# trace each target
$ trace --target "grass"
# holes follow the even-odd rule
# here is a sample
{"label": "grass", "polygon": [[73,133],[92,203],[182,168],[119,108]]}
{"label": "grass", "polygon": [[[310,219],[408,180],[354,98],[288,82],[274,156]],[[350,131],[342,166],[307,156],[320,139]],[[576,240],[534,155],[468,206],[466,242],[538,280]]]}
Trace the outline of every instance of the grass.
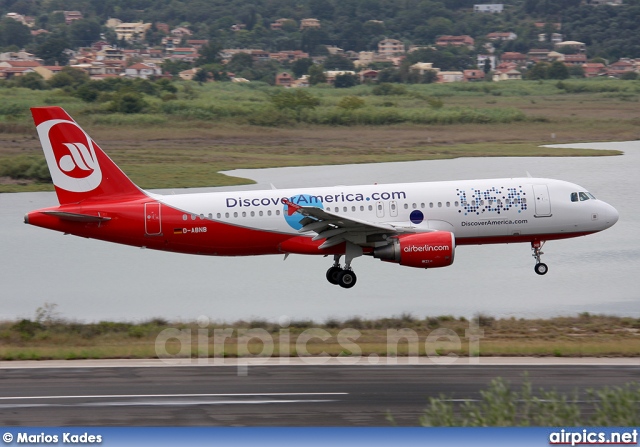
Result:
{"label": "grass", "polygon": [[[471,326],[467,319],[448,316],[417,318],[407,314],[397,317],[368,320],[355,317],[344,320],[330,319],[323,323],[308,321],[293,321],[285,330],[277,324],[259,320],[211,324],[208,329],[206,341],[199,340],[198,323],[169,322],[159,319],[136,323],[116,322],[82,323],[53,319],[47,322],[26,320],[0,323],[0,360],[106,358],[155,358],[165,350],[172,356],[197,357],[202,354],[211,357],[265,356],[273,349],[274,356],[316,356],[324,352],[331,356],[358,355],[400,356],[415,355],[426,356],[428,347],[432,355],[587,357],[636,357],[640,355],[640,319],[585,314],[574,317],[559,317],[548,319],[497,319],[481,315],[474,320],[483,332],[476,345],[470,342],[465,333]],[[167,337],[166,329],[178,330],[191,337],[191,343],[182,344],[174,337]],[[446,344],[444,338],[437,343],[427,342],[427,337],[445,334],[454,343]],[[229,338],[221,339],[223,329]],[[159,340],[160,351],[155,349]]]}
{"label": "grass", "polygon": [[[455,402],[445,396],[429,399],[429,405],[420,420],[421,426],[482,427],[494,426],[503,427],[526,426],[563,427],[588,426],[597,427],[631,427],[640,424],[640,383],[629,383],[623,386],[605,387],[601,389],[587,389],[582,398],[577,391],[567,394],[545,389],[534,390],[529,379],[526,375],[520,389],[514,389],[509,382],[499,377],[493,380],[487,389],[480,392],[480,398],[476,401]],[[581,400],[587,400],[583,408]]]}
{"label": "grass", "polygon": [[[16,156],[43,157],[28,111],[29,106],[62,105],[93,137],[136,183],[145,188],[195,187],[246,184],[249,180],[223,176],[219,171],[250,168],[423,160],[463,157],[514,156],[599,156],[620,154],[616,151],[562,150],[539,147],[543,144],[593,141],[632,140],[640,138],[640,116],[638,112],[640,82],[609,80],[566,80],[560,89],[555,81],[405,86],[405,94],[393,96],[374,96],[372,86],[363,85],[351,89],[311,88],[309,92],[320,99],[320,107],[300,114],[302,122],[285,110],[275,110],[268,96],[278,88],[259,84],[242,86],[220,83],[192,86],[197,96],[191,97],[181,83],[177,101],[162,102],[157,98],[149,98],[149,113],[134,115],[104,113],[104,104],[87,104],[60,91],[35,91],[0,87],[0,192],[52,190],[52,185],[31,180],[2,178],[2,167]],[[357,96],[365,102],[364,108],[348,112],[336,106],[347,95]],[[430,107],[433,97],[443,102],[443,108]]]}

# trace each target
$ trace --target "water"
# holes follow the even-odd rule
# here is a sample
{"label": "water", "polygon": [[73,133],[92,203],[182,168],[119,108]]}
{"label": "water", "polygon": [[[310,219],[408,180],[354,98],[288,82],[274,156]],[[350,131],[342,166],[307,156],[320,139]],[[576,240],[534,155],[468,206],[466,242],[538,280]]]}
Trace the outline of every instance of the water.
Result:
{"label": "water", "polygon": [[621,219],[612,229],[586,237],[546,243],[543,259],[551,269],[544,278],[535,274],[529,244],[458,247],[454,266],[426,271],[381,262],[368,257],[355,259],[353,266],[358,275],[358,285],[348,291],[331,285],[323,278],[331,258],[291,255],[285,263],[282,256],[235,258],[203,257],[157,252],[70,236],[22,224],[22,217],[27,211],[57,204],[54,193],[0,194],[0,262],[1,300],[0,319],[33,318],[35,309],[47,302],[57,304],[61,316],[84,321],[113,320],[140,320],[158,316],[170,319],[192,320],[202,315],[221,321],[258,318],[273,320],[285,315],[293,319],[310,318],[320,322],[329,317],[347,318],[355,315],[374,318],[410,312],[419,317],[440,315],[471,316],[479,312],[499,317],[542,317],[590,312],[640,317],[640,299],[638,273],[640,254],[640,208],[636,194],[640,189],[640,141],[618,143],[584,144],[579,147],[623,149],[625,156],[588,158],[483,158],[417,162],[232,171],[232,175],[251,178],[259,183],[248,187],[223,188],[229,190],[278,188],[526,176],[557,178],[577,183],[618,209]]}

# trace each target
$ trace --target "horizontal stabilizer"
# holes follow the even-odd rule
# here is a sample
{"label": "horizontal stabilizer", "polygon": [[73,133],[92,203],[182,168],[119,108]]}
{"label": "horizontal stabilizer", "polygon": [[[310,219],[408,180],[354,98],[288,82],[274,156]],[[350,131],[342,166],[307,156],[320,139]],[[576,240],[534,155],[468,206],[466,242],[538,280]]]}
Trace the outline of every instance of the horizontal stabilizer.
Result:
{"label": "horizontal stabilizer", "polygon": [[58,211],[42,211],[43,214],[55,216],[63,220],[69,221],[80,222],[104,222],[112,219],[109,217],[104,217],[93,215],[82,214]]}

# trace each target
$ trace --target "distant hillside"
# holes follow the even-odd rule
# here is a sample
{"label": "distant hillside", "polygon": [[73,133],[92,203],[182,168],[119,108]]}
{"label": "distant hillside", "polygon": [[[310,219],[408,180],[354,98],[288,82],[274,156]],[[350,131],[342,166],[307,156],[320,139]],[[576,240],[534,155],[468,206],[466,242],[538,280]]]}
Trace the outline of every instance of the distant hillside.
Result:
{"label": "distant hillside", "polygon": [[[171,27],[184,26],[193,32],[192,39],[207,39],[222,48],[260,48],[268,51],[301,50],[314,54],[322,53],[327,45],[337,46],[345,50],[360,51],[375,50],[379,41],[386,37],[401,40],[407,45],[431,45],[439,35],[468,35],[476,39],[476,50],[482,47],[488,32],[511,31],[517,34],[517,39],[501,44],[496,50],[525,52],[532,48],[550,47],[550,41],[540,41],[540,34],[560,33],[565,40],[578,40],[586,43],[589,58],[600,57],[614,60],[623,57],[640,58],[640,35],[637,31],[640,20],[640,0],[624,0],[624,4],[595,6],[596,0],[504,0],[504,12],[495,14],[474,12],[474,5],[481,1],[461,0],[432,1],[428,0],[108,0],[1,0],[0,14],[15,13],[34,18],[31,28],[5,16],[0,22],[0,49],[5,50],[24,48],[39,55],[65,45],[71,48],[86,46],[102,37],[116,43],[115,32],[103,26],[108,18],[117,18],[125,22],[165,23]],[[80,10],[84,19],[67,24],[61,11]],[[159,44],[162,34],[155,26],[147,35],[147,44]],[[318,18],[320,27],[300,28],[301,19]],[[31,30],[43,29],[49,32],[33,36]],[[291,19],[273,27],[278,19]]]}

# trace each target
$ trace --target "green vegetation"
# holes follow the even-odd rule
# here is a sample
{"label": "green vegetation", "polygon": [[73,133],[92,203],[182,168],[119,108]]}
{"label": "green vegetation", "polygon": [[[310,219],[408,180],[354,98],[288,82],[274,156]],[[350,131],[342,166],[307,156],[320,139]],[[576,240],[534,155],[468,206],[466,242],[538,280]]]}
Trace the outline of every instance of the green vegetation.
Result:
{"label": "green vegetation", "polygon": [[[208,337],[204,346],[196,335],[201,327],[195,322],[172,322],[159,318],[138,322],[108,322],[81,323],[62,319],[51,305],[39,309],[35,318],[0,322],[0,360],[96,358],[156,358],[156,340],[167,329],[176,329],[192,335],[191,346],[182,346],[175,340],[167,342],[167,352],[196,357],[205,350],[208,356],[233,357],[265,353],[261,339],[252,339],[245,345],[240,335],[250,329],[260,329],[274,341],[274,356],[318,355],[324,351],[332,356],[349,355],[339,337],[345,334],[344,330],[359,331],[360,335],[353,338],[363,355],[375,354],[385,356],[427,355],[427,337],[434,334],[443,334],[460,338],[460,345],[444,343],[431,348],[440,356],[454,355],[463,356],[639,357],[640,353],[640,319],[632,318],[582,314],[575,317],[559,317],[548,319],[499,319],[485,315],[477,315],[472,321],[447,315],[421,318],[406,313],[392,318],[369,319],[353,317],[342,320],[331,318],[321,323],[308,320],[293,320],[285,330],[279,324],[262,320],[211,323],[206,329]],[[297,351],[296,341],[303,332],[309,334],[314,332],[326,337],[325,341],[315,338],[306,344],[307,353]],[[215,329],[232,329],[222,347],[215,337]],[[415,344],[411,344],[405,339],[395,339],[399,333],[415,337]],[[469,329],[480,336],[472,344],[467,337]],[[289,337],[289,341],[280,343],[281,337]]]}
{"label": "green vegetation", "polygon": [[519,391],[514,389],[509,382],[501,378],[494,379],[486,390],[481,391],[480,400],[455,403],[444,396],[429,399],[429,405],[419,422],[424,426],[486,427],[491,426],[507,427],[520,426],[553,426],[557,427],[578,426],[634,426],[640,424],[640,383],[629,383],[623,386],[605,387],[601,389],[587,389],[586,394],[589,403],[581,412],[580,399],[577,390],[571,394],[564,394],[557,391],[541,389],[535,392],[530,380],[526,376]]}
{"label": "green vegetation", "polygon": [[[0,192],[50,190],[41,152],[30,117],[29,107],[60,104],[83,126],[136,183],[145,188],[214,186],[247,183],[247,180],[223,176],[219,171],[246,168],[400,161],[478,156],[597,156],[618,154],[614,151],[581,151],[544,148],[541,144],[581,141],[629,140],[638,138],[637,102],[640,97],[640,81],[622,81],[613,79],[409,85],[382,84],[374,86],[362,85],[348,89],[335,89],[324,86],[289,91],[259,83],[244,84],[179,82],[131,80],[95,81],[80,82],[68,72],[68,78],[63,88],[32,90],[0,83]],[[88,103],[83,97],[96,97]]]}

